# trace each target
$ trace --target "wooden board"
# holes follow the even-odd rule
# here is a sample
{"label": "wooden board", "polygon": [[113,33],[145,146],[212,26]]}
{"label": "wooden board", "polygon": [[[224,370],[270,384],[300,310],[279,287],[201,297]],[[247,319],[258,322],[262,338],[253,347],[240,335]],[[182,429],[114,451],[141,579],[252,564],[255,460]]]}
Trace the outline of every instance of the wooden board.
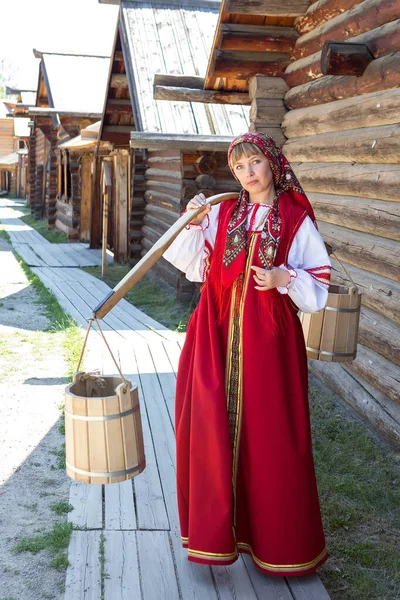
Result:
{"label": "wooden board", "polygon": [[142,566],[141,573],[143,596],[145,598],[167,598],[171,600],[179,600],[180,597],[175,572],[171,550],[171,546],[168,532],[158,531],[138,531],[137,533],[139,560]]}
{"label": "wooden board", "polygon": [[65,593],[64,600],[99,600],[101,594],[100,571],[99,553],[100,543],[100,531],[73,531],[68,551],[68,557],[69,565],[66,575]]}
{"label": "wooden board", "polygon": [[133,600],[141,598],[140,579],[140,571],[137,553],[137,548],[136,533],[132,531],[105,531],[105,571],[107,575],[104,582],[104,600]]}
{"label": "wooden board", "polygon": [[105,529],[110,530],[133,530],[137,529],[136,517],[133,496],[133,484],[131,479],[123,482],[105,486]]}
{"label": "wooden board", "polygon": [[73,506],[73,510],[68,513],[68,520],[76,527],[92,529],[102,529],[103,525],[103,511],[102,486],[89,486],[83,483],[72,481],[69,496],[69,503]]}

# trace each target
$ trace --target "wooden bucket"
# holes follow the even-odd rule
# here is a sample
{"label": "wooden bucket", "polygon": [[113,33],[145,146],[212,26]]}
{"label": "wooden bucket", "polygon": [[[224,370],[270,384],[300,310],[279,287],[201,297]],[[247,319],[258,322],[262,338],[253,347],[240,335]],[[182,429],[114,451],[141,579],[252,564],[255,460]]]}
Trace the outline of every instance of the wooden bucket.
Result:
{"label": "wooden bucket", "polygon": [[98,377],[78,371],[73,378],[73,383],[66,387],[65,393],[66,472],[71,478],[84,483],[97,484],[117,483],[132,478],[142,472],[145,467],[144,447],[137,386],[129,381],[125,383],[121,377],[105,376]]}
{"label": "wooden bucket", "polygon": [[357,352],[357,343],[361,301],[361,294],[356,286],[349,287],[332,283],[329,287],[327,304],[324,309],[316,313],[301,313],[300,317],[306,344],[307,356],[312,359],[324,361],[347,362],[354,360]]}

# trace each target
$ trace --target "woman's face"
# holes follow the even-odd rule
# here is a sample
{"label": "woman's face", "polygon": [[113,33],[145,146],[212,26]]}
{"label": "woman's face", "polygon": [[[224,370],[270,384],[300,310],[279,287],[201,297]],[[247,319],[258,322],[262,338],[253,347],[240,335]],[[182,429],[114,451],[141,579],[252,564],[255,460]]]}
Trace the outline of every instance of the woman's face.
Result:
{"label": "woman's face", "polygon": [[265,155],[254,154],[249,156],[242,155],[233,165],[234,172],[237,178],[244,189],[248,191],[251,196],[257,196],[265,192],[269,192],[274,189],[273,175],[269,161]]}

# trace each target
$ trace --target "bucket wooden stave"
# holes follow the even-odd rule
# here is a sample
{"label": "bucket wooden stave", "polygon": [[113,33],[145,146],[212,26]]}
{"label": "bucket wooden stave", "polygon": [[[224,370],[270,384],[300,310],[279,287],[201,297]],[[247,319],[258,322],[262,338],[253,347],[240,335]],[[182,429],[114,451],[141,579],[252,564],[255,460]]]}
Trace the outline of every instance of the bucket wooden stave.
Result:
{"label": "bucket wooden stave", "polygon": [[317,313],[301,313],[300,317],[306,344],[307,356],[312,359],[331,362],[348,362],[354,360],[356,356],[361,299],[361,294],[356,286],[349,287],[332,283],[329,287],[327,304],[325,308]]}
{"label": "bucket wooden stave", "polygon": [[128,380],[128,387],[121,377],[103,376],[97,378],[83,372],[79,372],[74,375],[73,381],[65,391],[66,472],[71,478],[81,482],[93,484],[104,484],[121,482],[138,475],[145,467],[144,446],[137,386]]}

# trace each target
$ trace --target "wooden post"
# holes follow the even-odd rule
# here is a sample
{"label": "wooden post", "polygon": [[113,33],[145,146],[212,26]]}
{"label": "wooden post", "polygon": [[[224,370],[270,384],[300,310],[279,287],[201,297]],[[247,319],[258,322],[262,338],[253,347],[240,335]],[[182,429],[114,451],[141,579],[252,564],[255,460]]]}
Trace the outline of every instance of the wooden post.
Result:
{"label": "wooden post", "polygon": [[115,176],[116,193],[115,196],[115,232],[114,257],[116,261],[126,261],[128,257],[128,168],[128,154],[121,152],[114,156]]}
{"label": "wooden post", "polygon": [[111,162],[107,160],[103,160],[102,164],[103,168],[102,179],[103,211],[103,218],[102,241],[102,277],[104,277],[106,269],[107,261],[107,245],[108,223],[109,197],[110,197],[112,181],[112,167]]}
{"label": "wooden post", "polygon": [[91,169],[93,158],[93,154],[82,154],[81,183],[81,195],[80,218],[80,240],[86,242],[90,242],[90,225],[91,203]]}

